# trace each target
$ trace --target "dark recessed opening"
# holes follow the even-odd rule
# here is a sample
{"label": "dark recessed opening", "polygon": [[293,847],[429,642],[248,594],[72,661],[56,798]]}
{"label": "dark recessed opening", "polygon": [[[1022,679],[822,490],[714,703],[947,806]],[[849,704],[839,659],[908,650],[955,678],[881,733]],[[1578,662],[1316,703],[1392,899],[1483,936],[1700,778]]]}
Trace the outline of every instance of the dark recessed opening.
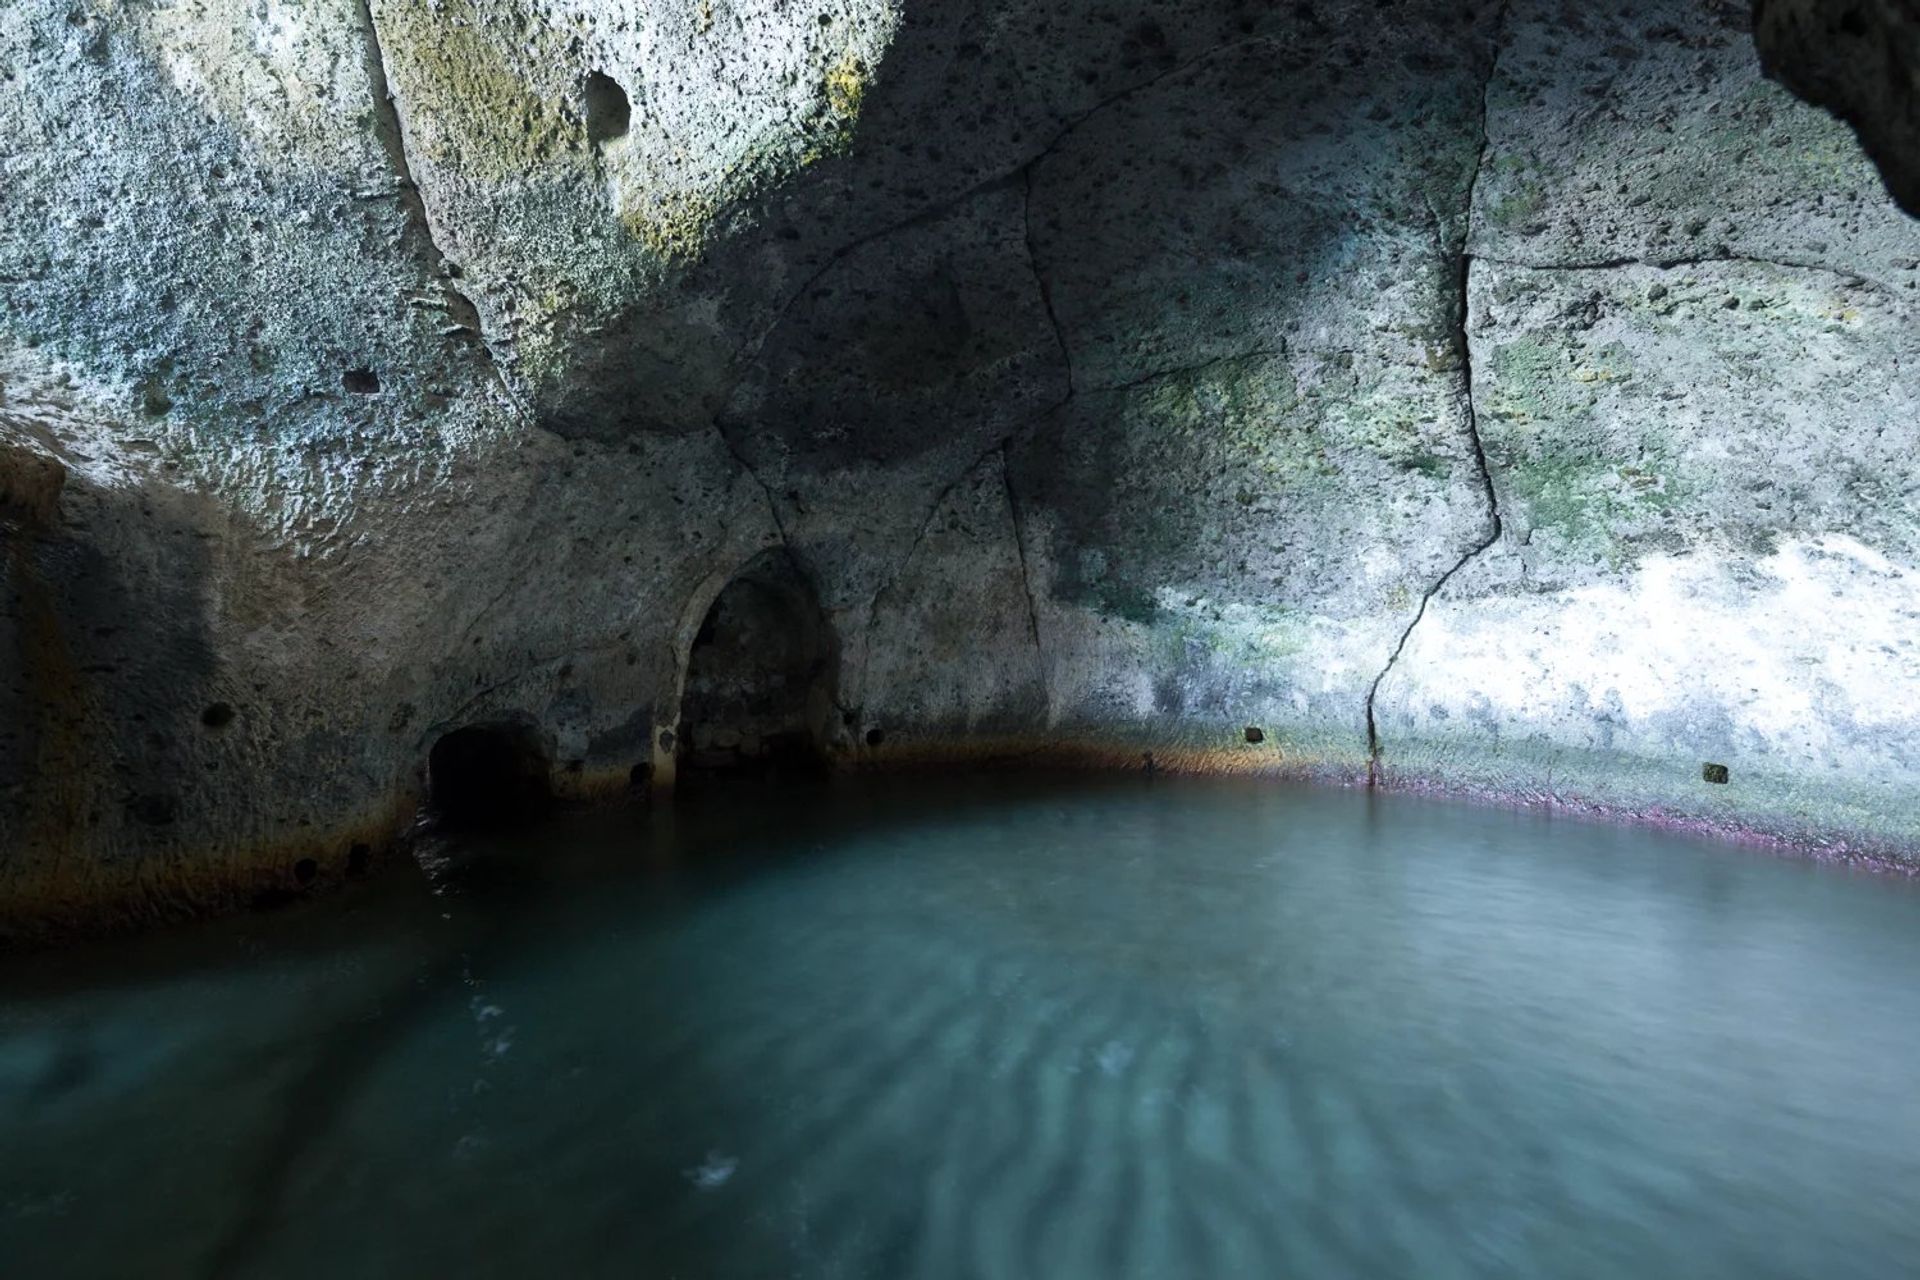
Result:
{"label": "dark recessed opening", "polygon": [[315,859],[309,858],[304,858],[299,860],[294,864],[293,871],[296,881],[303,886],[311,883],[316,877],[318,873],[318,865]]}
{"label": "dark recessed opening", "polygon": [[514,722],[462,727],[441,737],[429,752],[428,787],[430,806],[443,824],[458,827],[497,825],[540,815],[550,806],[549,762],[533,727]]}
{"label": "dark recessed opening", "polygon": [[206,706],[201,714],[201,723],[206,727],[212,729],[222,728],[231,723],[235,717],[235,712],[229,703],[215,701]]}
{"label": "dark recessed opening", "polygon": [[632,790],[643,791],[649,787],[653,776],[653,763],[644,761],[634,764],[629,773],[629,785]]}
{"label": "dark recessed opening", "polygon": [[870,747],[879,747],[884,741],[885,736],[882,729],[876,727],[868,730],[865,735],[865,742]]}
{"label": "dark recessed opening", "polygon": [[619,83],[603,73],[593,72],[585,78],[583,93],[588,139],[596,147],[604,146],[625,136],[630,128],[631,109],[628,95]]}
{"label": "dark recessed opening", "polygon": [[179,806],[176,797],[164,794],[149,794],[134,797],[129,800],[127,806],[131,815],[136,821],[153,826],[168,826],[177,819]]}
{"label": "dark recessed opening", "polygon": [[825,729],[833,720],[833,661],[826,625],[809,585],[789,556],[775,551],[752,562],[717,596],[691,648],[678,743],[682,764],[689,772],[816,773],[824,761]]}
{"label": "dark recessed opening", "polygon": [[1261,727],[1255,726],[1247,726],[1244,730],[1244,740],[1250,744],[1258,744],[1264,741],[1264,733]]}
{"label": "dark recessed opening", "polygon": [[379,377],[372,370],[363,368],[343,371],[341,379],[343,389],[350,394],[376,394],[382,389]]}
{"label": "dark recessed opening", "polygon": [[365,843],[354,843],[349,850],[346,867],[348,874],[355,876],[364,875],[369,868],[371,857],[371,847]]}
{"label": "dark recessed opening", "polygon": [[1717,763],[1703,763],[1702,768],[1702,777],[1704,781],[1714,784],[1725,784],[1729,782],[1729,770],[1726,765]]}

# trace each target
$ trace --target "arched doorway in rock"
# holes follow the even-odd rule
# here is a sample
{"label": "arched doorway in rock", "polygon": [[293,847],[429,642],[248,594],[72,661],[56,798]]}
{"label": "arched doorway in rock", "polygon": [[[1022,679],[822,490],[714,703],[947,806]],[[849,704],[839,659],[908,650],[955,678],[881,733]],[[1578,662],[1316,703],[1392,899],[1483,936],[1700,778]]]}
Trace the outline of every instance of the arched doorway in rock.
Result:
{"label": "arched doorway in rock", "polygon": [[836,663],[831,634],[812,589],[790,556],[777,550],[758,557],[739,572],[715,598],[690,648],[677,740],[680,771],[694,773],[812,773],[824,768],[828,728],[832,722]]}
{"label": "arched doorway in rock", "polygon": [[431,811],[444,825],[462,827],[497,825],[537,816],[550,808],[550,754],[533,724],[507,720],[467,725],[447,732],[434,742],[428,757],[428,797]]}

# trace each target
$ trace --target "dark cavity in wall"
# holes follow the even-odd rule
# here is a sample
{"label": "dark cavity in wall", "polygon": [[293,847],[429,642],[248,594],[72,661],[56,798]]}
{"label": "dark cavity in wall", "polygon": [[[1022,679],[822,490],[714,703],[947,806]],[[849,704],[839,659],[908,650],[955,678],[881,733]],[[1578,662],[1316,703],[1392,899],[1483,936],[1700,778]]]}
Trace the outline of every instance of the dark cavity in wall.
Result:
{"label": "dark cavity in wall", "polygon": [[691,648],[677,740],[682,770],[691,773],[815,773],[824,765],[826,729],[832,719],[835,665],[830,633],[810,586],[786,553],[773,551],[749,564],[716,598]]}
{"label": "dark cavity in wall", "polygon": [[550,763],[540,736],[531,725],[503,722],[460,727],[439,738],[428,753],[428,795],[433,814],[447,827],[469,827],[499,825],[538,816],[550,806]]}
{"label": "dark cavity in wall", "polygon": [[588,138],[594,147],[601,147],[626,136],[630,126],[631,110],[628,95],[619,83],[603,73],[593,72],[587,76],[583,86],[583,97]]}

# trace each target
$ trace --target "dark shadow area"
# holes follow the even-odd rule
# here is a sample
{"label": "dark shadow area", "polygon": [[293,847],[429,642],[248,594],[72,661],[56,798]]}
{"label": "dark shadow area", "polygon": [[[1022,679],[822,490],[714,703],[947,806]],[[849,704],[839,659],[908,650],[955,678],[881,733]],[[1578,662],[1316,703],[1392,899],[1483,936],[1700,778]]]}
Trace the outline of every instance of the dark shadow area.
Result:
{"label": "dark shadow area", "polygon": [[593,72],[588,75],[583,87],[583,98],[587,121],[587,130],[590,143],[598,148],[623,138],[629,130],[631,117],[630,100],[624,88],[613,78],[601,72]]}
{"label": "dark shadow area", "polygon": [[549,759],[536,730],[531,725],[505,722],[461,727],[437,739],[429,754],[428,789],[430,810],[447,827],[470,828],[519,821],[542,815],[550,808]]}
{"label": "dark shadow area", "polygon": [[[570,314],[568,367],[530,389],[540,424],[567,438],[621,442],[640,435],[703,432],[716,413],[754,417],[746,445],[832,468],[844,457],[919,455],[953,438],[901,427],[919,419],[892,401],[912,396],[948,417],[957,403],[968,417],[1018,397],[1055,398],[1067,375],[1040,295],[1055,294],[1066,331],[1106,332],[1115,317],[1095,308],[1132,290],[1146,299],[1136,325],[1172,348],[1155,366],[1184,366],[1261,344],[1289,290],[1258,291],[1197,315],[1208,294],[1137,279],[1137,255],[1156,245],[1185,272],[1198,267],[1187,242],[1204,243],[1216,294],[1248,288],[1264,263],[1290,279],[1342,253],[1356,214],[1331,209],[1302,159],[1323,137],[1378,132],[1388,106],[1351,85],[1408,85],[1404,115],[1458,123],[1451,136],[1472,136],[1495,8],[1423,1],[1392,3],[1365,41],[1343,42],[1327,5],[1220,0],[1170,11],[1147,0],[1049,0],[1021,9],[1018,68],[996,55],[989,8],[908,0],[864,94],[856,124],[807,149],[797,169],[774,135],[758,187],[730,187],[726,212],[677,289],[646,295],[610,314]],[[713,324],[726,330],[780,397],[761,417],[730,404],[742,369],[711,351]],[[590,140],[600,147],[621,117],[612,65],[587,77],[582,93]],[[1465,167],[1435,176],[1434,203],[1454,209],[1466,178]],[[1310,222],[1272,235],[1273,208],[1290,206]],[[1356,147],[1340,156],[1343,171],[1389,153]],[[1225,98],[1222,79],[1255,85],[1252,100]],[[1171,182],[1152,200],[1145,168],[1163,168]],[[807,362],[810,375],[789,384],[780,378],[786,364]],[[717,320],[688,305],[718,301]]]}
{"label": "dark shadow area", "polygon": [[834,662],[829,632],[810,586],[786,553],[770,553],[749,564],[716,598],[691,648],[678,737],[681,770],[689,774],[810,776],[825,771],[825,729],[832,711]]}

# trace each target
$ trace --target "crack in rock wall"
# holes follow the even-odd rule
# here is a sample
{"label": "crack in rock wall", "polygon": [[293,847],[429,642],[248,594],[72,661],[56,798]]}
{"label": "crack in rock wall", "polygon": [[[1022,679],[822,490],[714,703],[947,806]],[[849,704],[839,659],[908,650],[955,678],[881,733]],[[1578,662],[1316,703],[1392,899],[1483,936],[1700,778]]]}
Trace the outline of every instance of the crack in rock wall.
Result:
{"label": "crack in rock wall", "polygon": [[1470,336],[1473,259],[1466,246],[1472,241],[1472,218],[1478,186],[1485,171],[1489,142],[1489,102],[1493,78],[1497,72],[1510,6],[1502,3],[1492,26],[1492,48],[1488,56],[1486,76],[1481,85],[1481,121],[1478,146],[1461,211],[1457,243],[1445,244],[1443,219],[1428,201],[1437,239],[1443,239],[1442,250],[1454,262],[1450,339],[1460,379],[1460,393],[1472,455],[1486,502],[1485,531],[1426,591],[1383,667],[1368,687],[1365,710],[1368,760],[1367,785],[1379,785],[1381,746],[1376,708],[1380,687],[1392,671],[1432,600],[1456,574],[1497,542],[1504,531],[1498,495],[1489,467],[1476,407],[1472,342]]}
{"label": "crack in rock wall", "polygon": [[[1902,708],[1920,692],[1910,623],[1920,431],[1914,224],[1889,206],[1839,128],[1761,81],[1737,26],[1647,3],[1619,15],[1614,35],[1658,29],[1654,45],[1601,62],[1521,4],[1490,95],[1488,178],[1476,194],[1469,330],[1481,432],[1509,534],[1438,593],[1380,693],[1384,770],[1399,781],[1471,786],[1840,842],[1853,832],[1909,843],[1917,741]],[[1690,762],[1730,763],[1732,785],[1675,784]],[[1574,117],[1561,104],[1577,90],[1594,105]],[[1623,117],[1648,123],[1622,136],[1605,123]]]}
{"label": "crack in rock wall", "polygon": [[[0,13],[0,396],[0,883],[13,929],[210,909],[351,873],[406,820],[437,734],[470,722],[532,725],[562,794],[601,795],[671,771],[686,661],[707,609],[742,565],[784,546],[819,600],[842,662],[833,752],[848,765],[1033,756],[1482,788],[1902,851],[1919,847],[1910,589],[1920,538],[1914,440],[1920,238],[1844,127],[1763,78],[1738,5],[1642,0],[1576,15],[1540,0],[1494,5],[1105,0],[935,5],[864,0],[320,0],[299,6],[19,0]],[[1703,784],[1701,761],[1729,763],[1729,786]]]}

